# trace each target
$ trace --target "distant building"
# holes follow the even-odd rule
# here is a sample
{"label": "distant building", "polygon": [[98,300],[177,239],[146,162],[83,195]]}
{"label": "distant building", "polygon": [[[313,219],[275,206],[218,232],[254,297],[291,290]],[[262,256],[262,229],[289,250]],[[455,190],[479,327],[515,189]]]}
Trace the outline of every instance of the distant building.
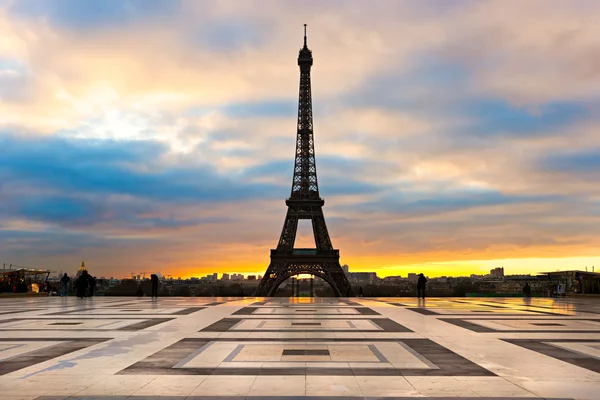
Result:
{"label": "distant building", "polygon": [[418,279],[418,277],[416,273],[408,273],[408,274],[407,278],[409,282],[413,283],[417,283]]}
{"label": "distant building", "polygon": [[390,276],[383,278],[383,282],[386,283],[398,283],[403,281],[403,278],[399,275],[397,276]]}
{"label": "distant building", "polygon": [[560,284],[564,287],[566,292],[585,294],[600,294],[600,273],[575,270],[568,271],[564,271],[546,272],[542,274],[547,276],[550,284],[555,285]]}
{"label": "distant building", "polygon": [[247,280],[256,280],[256,275],[248,275]]}
{"label": "distant building", "polygon": [[375,272],[355,272],[351,273],[348,273],[349,277],[350,282],[361,284],[359,283],[368,284],[374,284],[378,279],[378,278]]}
{"label": "distant building", "polygon": [[498,267],[490,270],[490,275],[491,277],[502,278],[504,277],[504,268],[502,267]]}
{"label": "distant building", "polygon": [[84,271],[87,271],[84,260],[82,260],[81,266],[79,268],[76,273],[75,279],[79,278]]}
{"label": "distant building", "polygon": [[346,263],[345,265],[341,266],[342,269],[345,274],[348,275],[349,273],[349,267]]}
{"label": "distant building", "polygon": [[224,273],[223,272],[222,277],[221,279],[227,281],[230,279],[230,275],[228,273]]}
{"label": "distant building", "polygon": [[481,280],[487,277],[485,276],[487,275],[477,274],[472,274],[471,273],[470,278],[473,281],[477,280]]}

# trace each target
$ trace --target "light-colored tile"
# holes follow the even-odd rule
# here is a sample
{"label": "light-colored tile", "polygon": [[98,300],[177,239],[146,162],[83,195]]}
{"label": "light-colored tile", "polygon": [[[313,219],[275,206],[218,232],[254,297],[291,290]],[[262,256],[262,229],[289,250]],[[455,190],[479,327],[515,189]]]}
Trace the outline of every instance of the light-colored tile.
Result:
{"label": "light-colored tile", "polygon": [[316,376],[310,375],[306,377],[306,396],[361,396],[363,393],[357,381],[356,377],[352,376]]}
{"label": "light-colored tile", "polygon": [[255,381],[248,394],[250,396],[304,396],[306,393],[306,376],[258,376]]}
{"label": "light-colored tile", "polygon": [[397,376],[358,376],[356,379],[363,393],[367,396],[407,397],[419,396],[419,392],[403,377]]}
{"label": "light-colored tile", "polygon": [[155,379],[134,393],[135,396],[188,396],[203,382],[206,376],[176,375],[168,375],[166,376],[159,376]]}
{"label": "light-colored tile", "polygon": [[192,391],[191,396],[247,396],[257,376],[236,376],[234,377],[226,375],[213,375],[206,377],[201,384]]}

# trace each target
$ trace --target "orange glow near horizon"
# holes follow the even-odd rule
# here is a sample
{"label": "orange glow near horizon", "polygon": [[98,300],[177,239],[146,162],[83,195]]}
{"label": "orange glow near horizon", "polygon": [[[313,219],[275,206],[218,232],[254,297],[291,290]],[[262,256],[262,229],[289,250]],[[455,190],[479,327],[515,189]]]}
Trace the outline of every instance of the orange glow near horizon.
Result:
{"label": "orange glow near horizon", "polygon": [[[429,277],[439,277],[444,276],[453,277],[488,274],[491,269],[498,267],[504,267],[506,275],[530,274],[535,275],[539,273],[561,270],[583,270],[587,268],[591,271],[594,265],[600,266],[600,257],[568,257],[564,258],[534,258],[460,261],[452,262],[439,262],[417,263],[406,265],[386,265],[370,269],[368,266],[349,265],[350,272],[376,272],[379,278],[390,276],[399,276],[406,277],[408,273],[418,273],[422,272]],[[217,272],[220,278],[223,273],[233,274],[254,275],[259,276],[265,273],[267,265],[260,269],[260,265],[251,265],[243,266],[239,265],[229,270],[218,268],[182,268],[179,273],[169,269],[160,272],[165,276],[186,279],[193,277],[199,278]]]}

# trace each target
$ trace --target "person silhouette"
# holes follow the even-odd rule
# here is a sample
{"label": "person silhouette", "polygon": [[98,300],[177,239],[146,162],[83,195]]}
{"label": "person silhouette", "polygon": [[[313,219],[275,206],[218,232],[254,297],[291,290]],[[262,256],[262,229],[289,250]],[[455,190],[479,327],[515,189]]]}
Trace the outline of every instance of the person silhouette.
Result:
{"label": "person silhouette", "polygon": [[531,296],[531,287],[528,282],[526,282],[523,288],[523,293],[525,298],[530,298]]}
{"label": "person silhouette", "polygon": [[61,296],[67,296],[68,294],[68,288],[70,280],[70,277],[66,274],[68,273],[64,273],[64,274],[60,281],[61,287]]}
{"label": "person silhouette", "polygon": [[158,277],[156,274],[152,274],[151,277],[151,287],[152,285],[151,293],[151,297],[153,298],[157,298],[158,296]]}
{"label": "person silhouette", "polygon": [[417,296],[418,298],[423,297],[421,298],[425,299],[425,292],[427,280],[424,276],[423,273],[420,273],[418,278],[417,285]]}
{"label": "person silhouette", "polygon": [[87,297],[87,292],[89,285],[89,276],[88,272],[84,270],[81,275],[77,278],[76,284],[77,292],[77,297],[82,298]]}

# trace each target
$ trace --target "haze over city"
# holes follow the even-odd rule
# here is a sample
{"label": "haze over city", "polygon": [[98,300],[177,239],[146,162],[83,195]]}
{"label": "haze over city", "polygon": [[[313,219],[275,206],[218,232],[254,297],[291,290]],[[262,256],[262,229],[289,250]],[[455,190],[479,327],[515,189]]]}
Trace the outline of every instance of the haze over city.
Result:
{"label": "haze over city", "polygon": [[[298,94],[298,51],[302,44],[302,24],[308,24],[308,43],[313,52],[312,83],[315,142],[320,190],[332,243],[352,271],[373,271],[382,277],[421,271],[429,276],[481,274],[501,265],[512,275],[600,265],[598,215],[600,63],[599,1],[373,1],[369,8],[357,6],[364,2],[88,0],[0,0],[0,263],[74,272],[84,258],[93,275],[123,277],[143,270],[187,278],[215,272],[263,274],[281,232],[293,172]],[[315,247],[310,228],[301,224],[298,247]]]}

